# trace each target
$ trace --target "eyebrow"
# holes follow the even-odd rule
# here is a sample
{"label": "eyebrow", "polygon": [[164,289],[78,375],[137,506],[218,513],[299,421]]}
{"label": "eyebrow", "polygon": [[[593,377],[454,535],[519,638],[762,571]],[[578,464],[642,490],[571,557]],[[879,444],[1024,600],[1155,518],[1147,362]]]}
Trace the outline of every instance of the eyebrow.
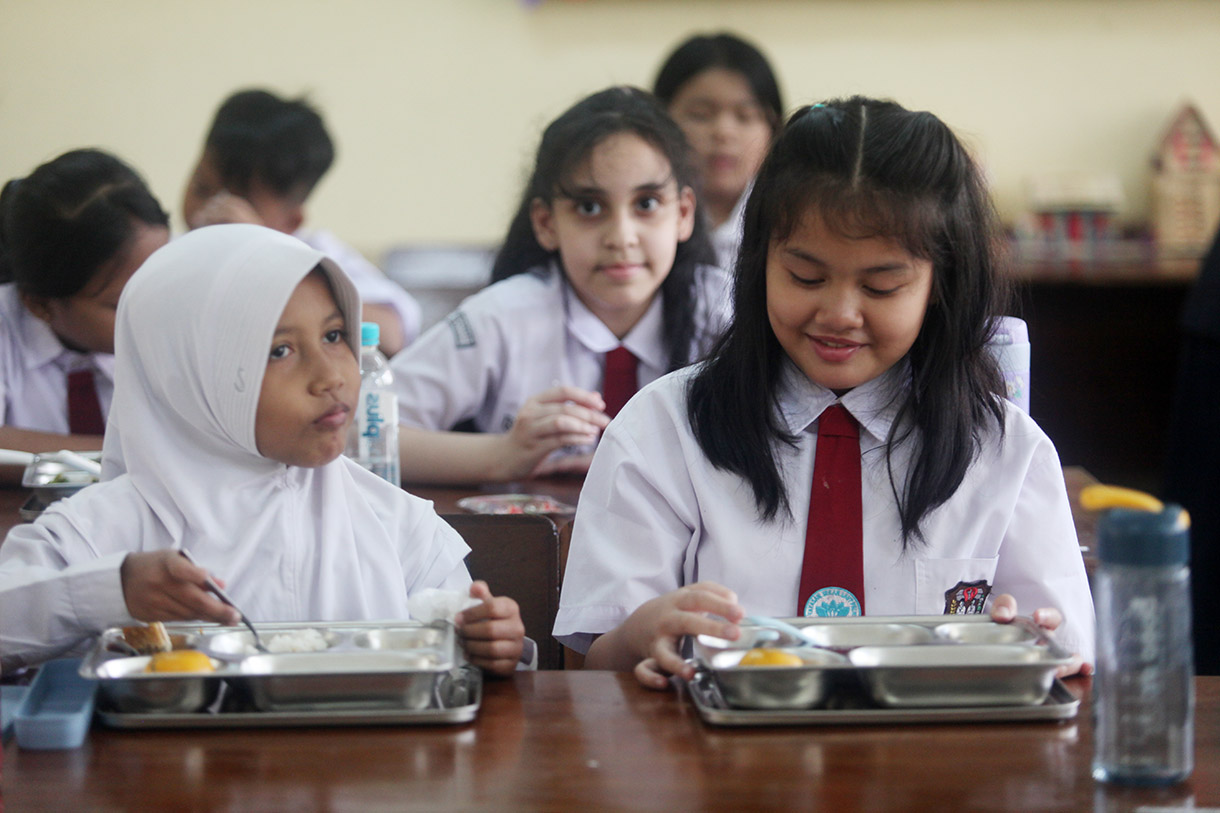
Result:
{"label": "eyebrow", "polygon": [[[337,320],[346,324],[342,311],[338,307],[323,320],[323,326],[333,321]],[[299,329],[294,326],[277,326],[272,338],[294,332]]]}
{"label": "eyebrow", "polygon": [[[817,256],[800,248],[785,247],[782,252],[798,259],[824,268],[827,264]],[[901,261],[888,262],[862,269],[866,273],[882,273],[907,270],[911,268],[910,263]]]}
{"label": "eyebrow", "polygon": [[[576,186],[567,189],[561,188],[557,196],[565,198],[590,197],[604,196],[606,192],[604,188],[593,186]],[[633,187],[632,193],[639,193],[644,192],[655,193],[663,191],[668,187],[671,182],[676,184],[676,179],[670,175],[660,181],[650,182]]]}

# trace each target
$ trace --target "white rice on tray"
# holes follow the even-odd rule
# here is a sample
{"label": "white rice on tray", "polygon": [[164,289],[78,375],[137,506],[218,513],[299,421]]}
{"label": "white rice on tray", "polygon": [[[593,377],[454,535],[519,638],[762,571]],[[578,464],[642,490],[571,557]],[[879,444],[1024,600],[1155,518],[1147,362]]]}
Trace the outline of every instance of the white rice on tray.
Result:
{"label": "white rice on tray", "polygon": [[266,643],[267,649],[272,653],[299,653],[325,651],[330,647],[327,640],[318,629],[308,628],[300,630],[275,634]]}

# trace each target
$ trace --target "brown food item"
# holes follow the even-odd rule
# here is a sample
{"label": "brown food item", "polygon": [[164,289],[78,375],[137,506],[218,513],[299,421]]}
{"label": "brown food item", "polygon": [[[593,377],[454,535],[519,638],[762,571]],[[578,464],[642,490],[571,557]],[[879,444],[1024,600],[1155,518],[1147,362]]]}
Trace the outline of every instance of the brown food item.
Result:
{"label": "brown food item", "polygon": [[150,624],[122,627],[123,640],[140,654],[151,654],[170,651],[173,646],[162,622],[154,622]]}

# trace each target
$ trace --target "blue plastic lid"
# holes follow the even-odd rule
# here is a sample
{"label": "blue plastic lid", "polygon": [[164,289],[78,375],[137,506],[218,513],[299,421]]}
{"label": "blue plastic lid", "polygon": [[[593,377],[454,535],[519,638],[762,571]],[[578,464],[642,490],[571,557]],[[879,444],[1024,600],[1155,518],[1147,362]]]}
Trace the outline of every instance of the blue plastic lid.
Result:
{"label": "blue plastic lid", "polygon": [[380,331],[379,324],[372,322],[362,322],[361,327],[361,345],[366,347],[371,346],[377,346],[379,343],[379,335]]}
{"label": "blue plastic lid", "polygon": [[1097,528],[1098,558],[1103,563],[1149,566],[1180,565],[1186,564],[1190,557],[1189,530],[1189,517],[1180,506],[1169,504],[1159,512],[1120,508],[1112,508],[1101,515]]}

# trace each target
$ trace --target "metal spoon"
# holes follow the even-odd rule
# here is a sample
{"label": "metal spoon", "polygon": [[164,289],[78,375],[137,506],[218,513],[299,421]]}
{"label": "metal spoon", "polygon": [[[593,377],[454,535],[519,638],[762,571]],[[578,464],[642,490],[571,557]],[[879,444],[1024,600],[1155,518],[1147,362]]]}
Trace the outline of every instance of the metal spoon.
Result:
{"label": "metal spoon", "polygon": [[[257,651],[261,653],[269,654],[270,650],[264,645],[258,632],[244,612],[228,595],[209,574],[206,581],[207,588],[212,592],[224,603],[238,612],[242,623],[249,629],[253,637],[253,643]],[[179,553],[193,564],[197,564],[191,555],[184,549],[180,549]]]}
{"label": "metal spoon", "polygon": [[800,628],[778,619],[765,616],[752,615],[743,618],[743,623],[779,631],[787,634],[804,643],[817,646],[817,642],[813,641]]}

